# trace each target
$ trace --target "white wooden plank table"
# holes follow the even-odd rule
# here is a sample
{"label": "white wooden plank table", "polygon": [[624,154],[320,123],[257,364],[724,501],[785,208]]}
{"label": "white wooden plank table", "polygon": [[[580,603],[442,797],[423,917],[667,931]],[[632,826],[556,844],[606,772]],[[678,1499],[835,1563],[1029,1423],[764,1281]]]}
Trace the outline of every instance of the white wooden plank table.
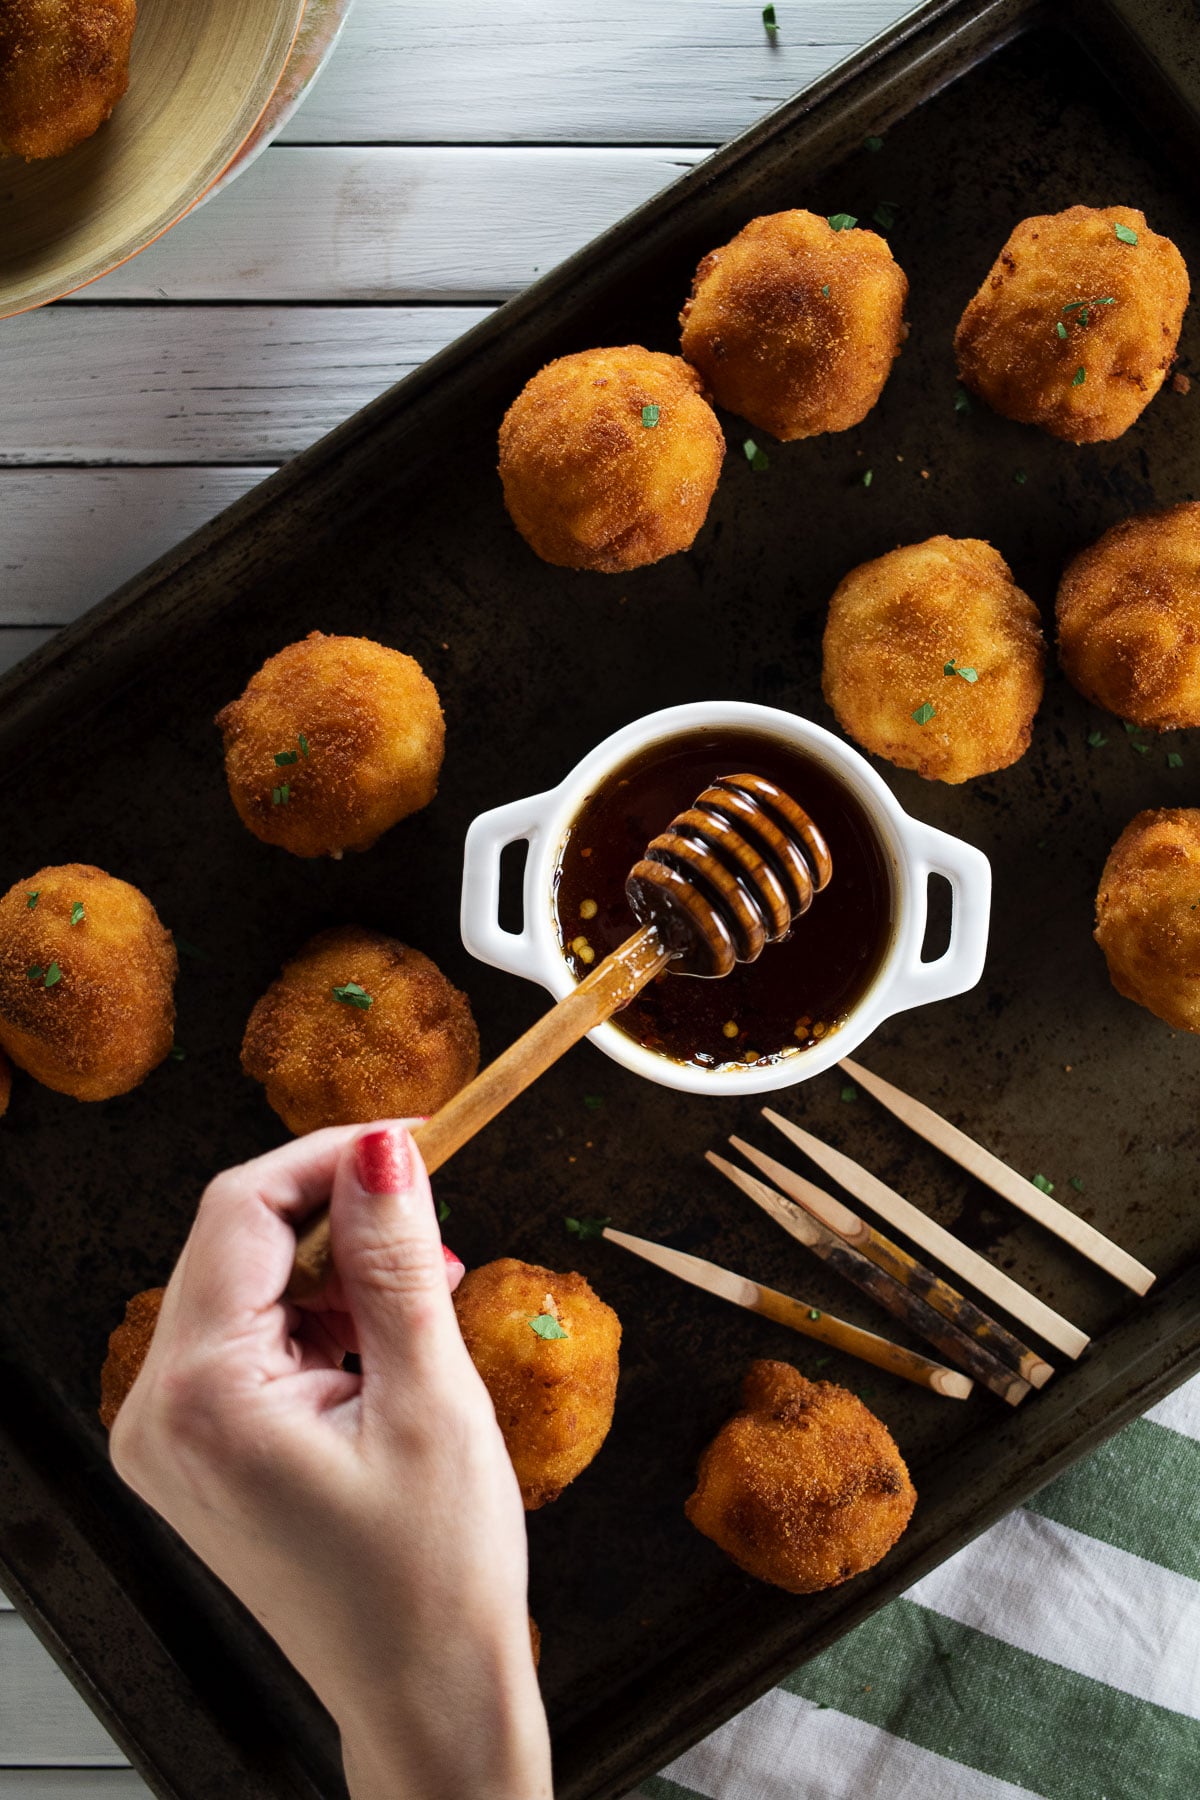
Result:
{"label": "white wooden plank table", "polygon": [[[278,141],[231,187],[120,271],[56,307],[0,323],[0,668],[6,668],[516,291],[909,10],[904,0],[777,0],[778,34],[764,32],[759,0],[456,0],[358,0],[331,64]],[[0,1800],[143,1800],[148,1791],[26,1627],[0,1597]]]}

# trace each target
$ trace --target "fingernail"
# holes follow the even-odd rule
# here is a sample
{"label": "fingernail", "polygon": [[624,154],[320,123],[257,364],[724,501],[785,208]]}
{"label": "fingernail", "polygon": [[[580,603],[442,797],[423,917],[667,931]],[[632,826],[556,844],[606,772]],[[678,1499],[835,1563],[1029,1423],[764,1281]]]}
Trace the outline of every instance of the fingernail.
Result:
{"label": "fingernail", "polygon": [[465,1266],[462,1262],[449,1247],[443,1244],[442,1249],[444,1259],[447,1265],[451,1269],[457,1269],[462,1270],[465,1274]]}
{"label": "fingernail", "polygon": [[355,1162],[358,1179],[365,1192],[372,1194],[392,1194],[406,1191],[411,1184],[412,1164],[407,1139],[386,1128],[364,1134],[355,1143]]}

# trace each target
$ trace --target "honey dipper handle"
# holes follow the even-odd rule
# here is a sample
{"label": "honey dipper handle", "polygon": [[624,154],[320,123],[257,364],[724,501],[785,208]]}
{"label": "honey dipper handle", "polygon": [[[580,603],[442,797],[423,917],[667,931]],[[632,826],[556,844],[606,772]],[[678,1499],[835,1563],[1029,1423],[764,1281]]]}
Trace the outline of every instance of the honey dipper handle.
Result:
{"label": "honey dipper handle", "polygon": [[[547,1013],[412,1135],[428,1170],[434,1172],[573,1045],[627,1004],[672,958],[653,926],[644,926],[607,957]],[[321,1208],[298,1233],[296,1256],[286,1292],[290,1299],[302,1299],[317,1291],[331,1266],[328,1208]]]}

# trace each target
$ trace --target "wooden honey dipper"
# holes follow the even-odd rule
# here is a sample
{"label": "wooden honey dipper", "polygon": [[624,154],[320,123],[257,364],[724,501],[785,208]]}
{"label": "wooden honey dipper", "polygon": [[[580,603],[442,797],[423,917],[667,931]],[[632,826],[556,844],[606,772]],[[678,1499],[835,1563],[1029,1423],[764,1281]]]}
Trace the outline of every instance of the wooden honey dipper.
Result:
{"label": "wooden honey dipper", "polygon": [[[574,1044],[625,1006],[662,970],[702,977],[724,977],[737,963],[754,961],[768,943],[782,939],[832,877],[832,861],[825,840],[804,809],[768,778],[738,773],[716,781],[652,843],[626,879],[625,891],[640,928],[602,961],[527,1032],[412,1134],[428,1171],[433,1172]],[[321,1209],[302,1228],[287,1293],[293,1300],[317,1291],[331,1267],[328,1209]]]}

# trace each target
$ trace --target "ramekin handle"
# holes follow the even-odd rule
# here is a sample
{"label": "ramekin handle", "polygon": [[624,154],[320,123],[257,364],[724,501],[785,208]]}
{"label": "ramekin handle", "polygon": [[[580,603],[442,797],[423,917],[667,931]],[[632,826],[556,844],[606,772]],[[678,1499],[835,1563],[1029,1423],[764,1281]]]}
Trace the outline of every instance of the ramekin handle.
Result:
{"label": "ramekin handle", "polygon": [[[985,966],[990,915],[991,867],[984,853],[968,843],[916,820],[908,819],[906,834],[911,857],[916,918],[908,960],[888,997],[890,1014],[958,995],[976,986]],[[942,875],[952,887],[952,909],[949,944],[941,956],[928,961],[920,958],[927,920],[929,875]]]}
{"label": "ramekin handle", "polygon": [[[534,925],[539,898],[533,892],[535,853],[549,811],[558,794],[552,791],[507,804],[477,816],[466,836],[460,922],[462,939],[468,951],[481,961],[534,981],[544,981],[544,957]],[[504,929],[499,922],[501,856],[505,848],[524,839],[529,844],[522,886],[522,927],[518,933]],[[548,904],[545,894],[539,903]]]}

